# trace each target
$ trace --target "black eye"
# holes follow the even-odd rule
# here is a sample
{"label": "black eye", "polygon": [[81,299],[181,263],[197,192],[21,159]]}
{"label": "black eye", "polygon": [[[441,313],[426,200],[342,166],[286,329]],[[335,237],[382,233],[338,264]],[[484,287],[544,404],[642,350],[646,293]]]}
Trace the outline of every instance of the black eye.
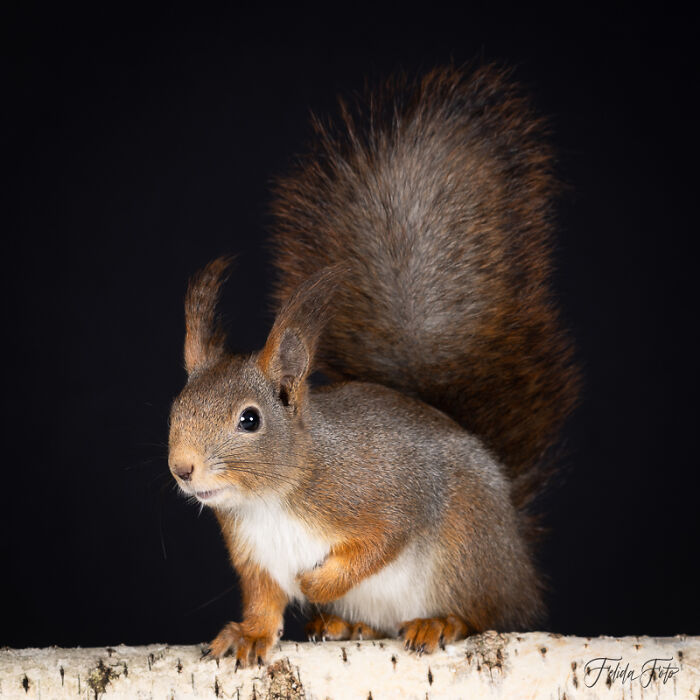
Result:
{"label": "black eye", "polygon": [[261,422],[260,414],[256,409],[251,407],[252,408],[246,408],[241,414],[239,420],[239,426],[244,430],[250,432],[256,431],[259,427]]}

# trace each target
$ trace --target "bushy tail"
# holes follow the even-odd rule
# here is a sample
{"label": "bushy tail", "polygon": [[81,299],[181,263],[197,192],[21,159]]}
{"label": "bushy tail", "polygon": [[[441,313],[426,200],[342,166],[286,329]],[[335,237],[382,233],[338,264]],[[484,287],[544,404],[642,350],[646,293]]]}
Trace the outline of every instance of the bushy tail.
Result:
{"label": "bushy tail", "polygon": [[331,377],[370,381],[390,386],[432,404],[481,437],[511,473],[515,506],[523,508],[541,486],[543,461],[576,399],[578,382],[570,342],[561,327],[549,286],[552,198],[557,188],[551,172],[551,153],[543,138],[543,124],[507,73],[490,66],[467,72],[450,67],[429,73],[419,81],[395,78],[350,106],[343,103],[337,124],[315,123],[316,143],[291,174],[278,182],[273,209],[275,221],[274,248],[279,277],[275,298],[281,303],[300,282],[323,266],[344,262],[348,274],[334,301],[335,310],[319,347],[319,367]]}

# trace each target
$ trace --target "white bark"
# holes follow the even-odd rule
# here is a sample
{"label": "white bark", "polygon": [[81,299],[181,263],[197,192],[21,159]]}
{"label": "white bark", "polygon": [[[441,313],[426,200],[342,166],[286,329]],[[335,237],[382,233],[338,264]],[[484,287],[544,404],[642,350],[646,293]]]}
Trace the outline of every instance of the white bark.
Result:
{"label": "white bark", "polygon": [[[283,642],[274,650],[268,667],[238,670],[230,657],[218,662],[201,657],[202,647],[157,645],[138,647],[0,650],[0,698],[146,699],[225,698],[335,699],[352,698],[380,700],[387,698],[544,698],[561,700],[579,698],[700,698],[700,637],[673,637],[579,638],[540,633],[498,635],[490,631],[423,657],[405,651],[398,641],[330,642],[318,644]],[[618,676],[611,679],[605,669],[599,673],[600,657],[619,660]],[[618,661],[607,662],[614,671]]]}

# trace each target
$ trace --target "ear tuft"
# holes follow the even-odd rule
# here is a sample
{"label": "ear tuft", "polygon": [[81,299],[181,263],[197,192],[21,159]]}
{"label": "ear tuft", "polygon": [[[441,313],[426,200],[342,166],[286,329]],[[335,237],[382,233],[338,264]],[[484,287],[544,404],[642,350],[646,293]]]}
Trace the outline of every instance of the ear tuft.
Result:
{"label": "ear tuft", "polygon": [[325,268],[302,283],[280,311],[276,319],[265,346],[258,357],[258,364],[261,369],[277,386],[280,399],[284,405],[290,405],[296,410],[303,396],[304,381],[312,369],[318,339],[327,319],[333,294],[344,271],[344,267],[340,265]]}
{"label": "ear tuft", "polygon": [[294,377],[303,378],[308,373],[310,361],[310,350],[297,332],[293,329],[285,328],[278,346],[279,358],[280,365],[283,369],[284,374]]}
{"label": "ear tuft", "polygon": [[216,362],[225,352],[225,335],[216,311],[220,290],[226,279],[226,273],[231,263],[231,258],[221,257],[210,263],[191,278],[186,295],[185,304],[186,337],[185,342],[185,366],[188,374]]}

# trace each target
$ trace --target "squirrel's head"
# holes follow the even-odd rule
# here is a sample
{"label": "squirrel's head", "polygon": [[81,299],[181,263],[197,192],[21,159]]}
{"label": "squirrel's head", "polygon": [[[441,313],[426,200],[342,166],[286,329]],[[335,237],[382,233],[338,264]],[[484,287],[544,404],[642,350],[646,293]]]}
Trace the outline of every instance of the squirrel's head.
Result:
{"label": "squirrel's head", "polygon": [[184,492],[209,505],[223,507],[266,494],[282,494],[300,484],[309,466],[304,459],[306,378],[311,369],[318,338],[323,326],[338,271],[332,268],[321,272],[302,284],[279,312],[264,348],[260,352],[245,356],[232,355],[225,350],[225,338],[216,310],[219,293],[228,265],[227,259],[216,259],[190,280],[185,305],[186,326],[185,359],[188,382],[173,404],[170,417],[169,466],[177,482]]}

